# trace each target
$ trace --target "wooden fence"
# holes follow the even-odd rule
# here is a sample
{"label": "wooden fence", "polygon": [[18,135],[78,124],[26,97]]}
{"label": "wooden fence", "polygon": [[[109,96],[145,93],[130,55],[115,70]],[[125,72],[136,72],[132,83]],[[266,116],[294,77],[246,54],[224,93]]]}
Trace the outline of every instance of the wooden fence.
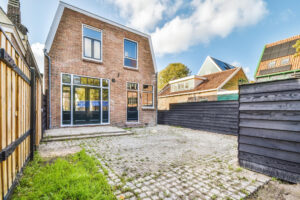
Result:
{"label": "wooden fence", "polygon": [[22,57],[5,34],[0,27],[0,98],[1,102],[0,113],[0,182],[0,200],[9,198],[10,197],[22,170],[30,158],[33,158],[33,152],[36,145],[38,145],[41,138],[41,104],[42,84],[41,77],[36,78],[35,70],[29,68]]}
{"label": "wooden fence", "polygon": [[293,182],[300,182],[300,79],[285,80],[245,85],[240,86],[240,104],[239,109],[240,113],[238,147],[239,152],[238,156],[240,165],[249,169],[288,181]]}
{"label": "wooden fence", "polygon": [[158,124],[164,124],[178,126],[209,131],[220,133],[236,135],[238,134],[238,101],[212,101],[208,102],[196,102],[186,103],[170,104],[170,110],[162,110],[158,111]]}

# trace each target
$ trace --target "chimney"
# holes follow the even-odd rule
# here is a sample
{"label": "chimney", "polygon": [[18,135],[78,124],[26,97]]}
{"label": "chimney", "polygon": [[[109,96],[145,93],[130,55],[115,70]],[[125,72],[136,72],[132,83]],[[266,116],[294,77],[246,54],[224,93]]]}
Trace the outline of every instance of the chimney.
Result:
{"label": "chimney", "polygon": [[7,13],[8,18],[16,25],[19,30],[20,31],[25,35],[26,35],[28,31],[26,27],[21,24],[21,16],[20,5],[20,1],[18,0],[8,0]]}

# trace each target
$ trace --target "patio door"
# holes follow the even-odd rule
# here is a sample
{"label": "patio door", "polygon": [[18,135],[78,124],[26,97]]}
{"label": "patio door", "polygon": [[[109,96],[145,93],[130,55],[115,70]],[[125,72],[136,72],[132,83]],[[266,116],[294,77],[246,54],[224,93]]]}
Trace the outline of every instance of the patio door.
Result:
{"label": "patio door", "polygon": [[101,108],[100,101],[100,89],[96,88],[83,87],[79,86],[74,86],[74,95],[73,99],[74,99],[73,123],[76,124],[96,124],[100,123],[100,119],[101,117],[100,112]]}

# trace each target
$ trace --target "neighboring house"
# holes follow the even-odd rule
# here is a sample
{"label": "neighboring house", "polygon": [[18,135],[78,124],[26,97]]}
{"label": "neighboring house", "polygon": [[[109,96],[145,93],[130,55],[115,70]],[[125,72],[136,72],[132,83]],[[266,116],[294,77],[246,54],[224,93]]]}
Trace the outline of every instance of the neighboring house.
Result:
{"label": "neighboring house", "polygon": [[0,7],[0,25],[15,47],[19,55],[16,55],[15,62],[20,56],[23,57],[27,64],[27,65],[36,69],[36,72],[41,79],[42,81],[42,75],[41,75],[36,61],[29,42],[27,33],[28,31],[26,27],[21,23],[21,19],[20,4],[19,0],[8,0],[7,13]]}
{"label": "neighboring house", "polygon": [[54,128],[75,126],[98,125],[136,126],[145,125],[156,125],[156,90],[157,84],[155,60],[150,36],[71,5],[60,2],[45,45],[45,87],[48,92],[48,117],[50,128]]}
{"label": "neighboring house", "polygon": [[197,75],[201,76],[217,72],[225,71],[231,69],[235,68],[234,66],[226,63],[222,61],[217,59],[210,56],[207,56],[199,71]]}
{"label": "neighboring house", "polygon": [[[244,82],[249,82],[242,68],[240,67],[234,67],[230,65],[232,69],[221,70],[218,72],[210,73],[202,76],[196,75],[191,76],[171,81],[159,92],[158,97],[158,110],[169,110],[170,104],[175,103],[189,102],[208,101],[237,100],[238,96],[238,87],[239,83]],[[206,67],[204,64],[202,67]],[[219,61],[223,63],[225,62]],[[208,58],[211,59],[211,57]]]}
{"label": "neighboring house", "polygon": [[300,35],[292,37],[272,43],[266,45],[264,49],[259,62],[257,68],[255,75],[256,81],[260,82],[264,81],[268,81],[282,79],[286,79],[294,77],[298,73],[300,73],[300,57],[295,57],[294,55],[296,52],[295,48],[291,47],[296,43],[296,41],[300,39]]}

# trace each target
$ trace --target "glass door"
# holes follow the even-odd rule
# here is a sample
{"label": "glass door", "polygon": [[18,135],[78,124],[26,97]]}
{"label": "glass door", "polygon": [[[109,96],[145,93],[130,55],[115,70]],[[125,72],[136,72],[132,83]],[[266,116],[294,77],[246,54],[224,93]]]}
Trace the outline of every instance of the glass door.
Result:
{"label": "glass door", "polygon": [[88,96],[89,107],[87,115],[88,115],[88,119],[89,123],[94,123],[92,124],[100,123],[100,106],[101,108],[100,101],[100,89],[92,88],[87,88]]}
{"label": "glass door", "polygon": [[138,121],[138,92],[136,91],[128,91],[127,94],[128,98],[127,103],[127,121]]}
{"label": "glass door", "polygon": [[74,86],[74,111],[73,116],[74,124],[86,124],[88,120],[87,111],[88,111],[87,92],[87,88]]}

